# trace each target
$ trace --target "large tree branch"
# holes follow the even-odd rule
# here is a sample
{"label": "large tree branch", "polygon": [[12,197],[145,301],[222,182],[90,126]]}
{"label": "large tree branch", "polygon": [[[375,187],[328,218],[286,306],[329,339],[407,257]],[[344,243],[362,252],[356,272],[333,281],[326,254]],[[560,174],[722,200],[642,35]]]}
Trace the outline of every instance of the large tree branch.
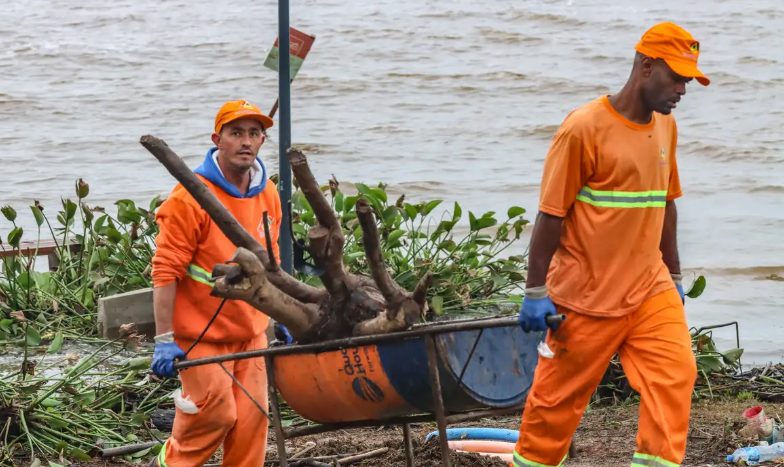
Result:
{"label": "large tree branch", "polygon": [[[228,239],[238,247],[244,248],[254,253],[265,267],[269,267],[269,258],[266,250],[236,219],[222,204],[217,198],[187,166],[177,154],[172,151],[164,141],[151,135],[146,135],[141,138],[140,143],[163,164],[172,176],[177,179],[206,212]],[[298,300],[307,303],[319,303],[325,296],[325,292],[317,288],[308,285],[297,280],[279,268],[271,269],[267,273],[267,277],[271,283],[285,293]]]}
{"label": "large tree branch", "polygon": [[[289,158],[292,172],[298,183],[301,191],[309,203],[319,224],[328,228],[340,227],[333,210],[320,188],[320,187],[310,169],[306,157],[301,151],[292,148],[287,151]],[[338,229],[342,237],[342,229]]]}
{"label": "large tree branch", "polygon": [[321,278],[323,284],[335,301],[342,301],[348,297],[350,284],[346,282],[349,277],[343,265],[343,250],[345,243],[345,236],[335,214],[310,169],[305,155],[297,149],[289,149],[288,152],[293,174],[301,191],[312,208],[319,225],[310,229],[308,235],[310,245],[309,250],[312,256],[318,261],[325,271]]}
{"label": "large tree branch", "polygon": [[236,300],[245,301],[286,327],[296,341],[306,340],[316,332],[316,327],[320,322],[319,306],[315,304],[304,304],[284,293],[269,282],[265,271],[261,262],[256,254],[240,246],[231,261],[238,264],[226,265],[217,265],[212,274],[216,279],[211,295]]}
{"label": "large tree branch", "polygon": [[360,198],[356,204],[356,211],[358,219],[362,229],[362,240],[371,274],[376,284],[387,302],[391,306],[396,306],[405,298],[405,294],[403,290],[389,275],[386,269],[383,258],[376,221],[372,209],[365,198]]}
{"label": "large tree branch", "polygon": [[341,235],[334,235],[332,230],[320,224],[309,229],[308,234],[308,238],[310,243],[309,250],[311,254],[324,269],[324,273],[320,277],[325,288],[335,301],[343,301],[348,297],[349,291],[345,280],[347,276],[342,259],[343,255],[344,237]]}

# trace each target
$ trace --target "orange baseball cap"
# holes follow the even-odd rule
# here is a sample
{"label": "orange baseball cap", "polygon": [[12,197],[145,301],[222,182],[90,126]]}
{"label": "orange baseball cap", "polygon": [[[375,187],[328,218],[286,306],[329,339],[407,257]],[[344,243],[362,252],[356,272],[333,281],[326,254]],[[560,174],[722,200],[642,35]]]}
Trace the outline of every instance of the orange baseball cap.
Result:
{"label": "orange baseball cap", "polygon": [[664,22],[654,26],[647,31],[635,47],[635,51],[652,58],[662,58],[674,72],[682,76],[694,78],[704,86],[709,86],[710,80],[696,67],[700,50],[700,43],[691,34],[681,27],[671,22]]}
{"label": "orange baseball cap", "polygon": [[244,100],[229,101],[221,107],[216,116],[215,121],[215,133],[219,133],[222,127],[227,123],[240,118],[254,118],[260,122],[265,130],[273,126],[274,122],[272,118],[262,113],[256,105]]}

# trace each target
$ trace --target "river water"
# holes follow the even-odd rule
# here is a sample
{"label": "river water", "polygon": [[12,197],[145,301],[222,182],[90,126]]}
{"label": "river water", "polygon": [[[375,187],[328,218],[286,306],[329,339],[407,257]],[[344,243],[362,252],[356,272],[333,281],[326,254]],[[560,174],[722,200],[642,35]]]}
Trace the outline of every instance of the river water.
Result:
{"label": "river water", "polygon": [[[702,297],[687,302],[688,320],[693,327],[739,321],[746,364],[784,359],[783,344],[784,274],[784,139],[780,128],[784,112],[784,87],[781,25],[784,21],[784,5],[774,0],[758,0],[750,4],[718,0],[627,2],[604,0],[562,1],[377,0],[362,2],[292,0],[291,25],[318,38],[293,86],[293,142],[306,150],[317,177],[324,183],[333,173],[341,181],[387,182],[394,193],[406,193],[409,200],[442,198],[476,212],[501,211],[518,204],[535,213],[543,159],[554,131],[569,111],[601,94],[618,91],[629,74],[634,45],[647,27],[668,19],[682,24],[701,41],[701,69],[714,80],[710,87],[692,84],[675,113],[680,128],[679,162],[685,195],[680,201],[679,245],[685,273],[705,274],[709,285]],[[206,0],[132,0],[104,1],[22,0],[8,3],[0,14],[0,142],[3,146],[0,203],[16,206],[28,233],[35,224],[27,206],[37,199],[54,210],[62,196],[73,196],[74,181],[81,176],[91,185],[90,203],[106,205],[124,197],[144,202],[171,189],[174,178],[137,142],[144,133],[161,137],[194,168],[208,150],[215,112],[227,99],[247,99],[268,110],[277,96],[277,74],[262,65],[277,32],[276,1],[233,0],[222,5]],[[277,173],[277,125],[261,152],[270,173]],[[734,331],[726,329],[715,332],[720,348],[734,347]]]}

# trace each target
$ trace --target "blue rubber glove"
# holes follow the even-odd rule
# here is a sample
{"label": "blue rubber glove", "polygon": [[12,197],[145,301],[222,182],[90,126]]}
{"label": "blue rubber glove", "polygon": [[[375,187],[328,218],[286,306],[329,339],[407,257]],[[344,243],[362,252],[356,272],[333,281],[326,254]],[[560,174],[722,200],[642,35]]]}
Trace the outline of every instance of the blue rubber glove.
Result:
{"label": "blue rubber glove", "polygon": [[285,342],[285,344],[292,344],[294,341],[292,337],[288,331],[286,327],[276,322],[274,328],[274,332],[277,339],[281,341]]}
{"label": "blue rubber glove", "polygon": [[155,338],[156,343],[151,368],[154,374],[159,377],[176,377],[177,373],[173,367],[175,359],[185,360],[185,352],[173,341],[173,331],[172,332],[157,336]]}
{"label": "blue rubber glove", "polygon": [[525,295],[518,320],[520,326],[524,332],[539,331],[545,331],[549,329],[545,321],[545,316],[556,314],[556,309],[547,292],[546,286],[532,288],[526,289]]}
{"label": "blue rubber glove", "polygon": [[672,279],[676,286],[676,288],[681,298],[683,303],[685,304],[685,296],[682,284],[682,274],[671,274]]}

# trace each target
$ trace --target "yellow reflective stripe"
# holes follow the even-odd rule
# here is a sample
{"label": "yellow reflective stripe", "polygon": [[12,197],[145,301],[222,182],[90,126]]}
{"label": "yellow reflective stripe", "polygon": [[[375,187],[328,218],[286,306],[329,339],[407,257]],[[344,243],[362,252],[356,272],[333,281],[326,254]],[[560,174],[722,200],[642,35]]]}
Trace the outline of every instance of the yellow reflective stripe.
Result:
{"label": "yellow reflective stripe", "polygon": [[679,467],[679,464],[674,463],[666,460],[660,457],[646,454],[639,453],[635,453],[631,465],[633,467]]}
{"label": "yellow reflective stripe", "polygon": [[158,456],[158,464],[162,467],[168,467],[168,466],[165,461],[165,455],[166,449],[169,443],[170,438],[166,440],[161,449]]}
{"label": "yellow reflective stripe", "polygon": [[539,463],[526,459],[521,455],[515,451],[513,457],[513,462],[515,467],[528,467],[526,466],[535,467],[562,467],[564,464],[568,456],[568,453],[560,463],[555,466]]}
{"label": "yellow reflective stripe", "polygon": [[586,186],[580,190],[577,196],[577,200],[581,201],[594,206],[601,207],[630,208],[666,207],[667,190],[652,190],[635,192],[621,191],[606,191],[594,190]]}
{"label": "yellow reflective stripe", "polygon": [[194,264],[190,264],[186,269],[188,276],[194,280],[201,283],[212,286],[213,285],[210,281],[211,277],[211,273],[200,267]]}
{"label": "yellow reflective stripe", "polygon": [[601,196],[629,197],[650,196],[667,196],[667,190],[652,190],[635,192],[617,191],[606,191],[594,190],[587,186],[585,186],[581,189],[594,195]]}

